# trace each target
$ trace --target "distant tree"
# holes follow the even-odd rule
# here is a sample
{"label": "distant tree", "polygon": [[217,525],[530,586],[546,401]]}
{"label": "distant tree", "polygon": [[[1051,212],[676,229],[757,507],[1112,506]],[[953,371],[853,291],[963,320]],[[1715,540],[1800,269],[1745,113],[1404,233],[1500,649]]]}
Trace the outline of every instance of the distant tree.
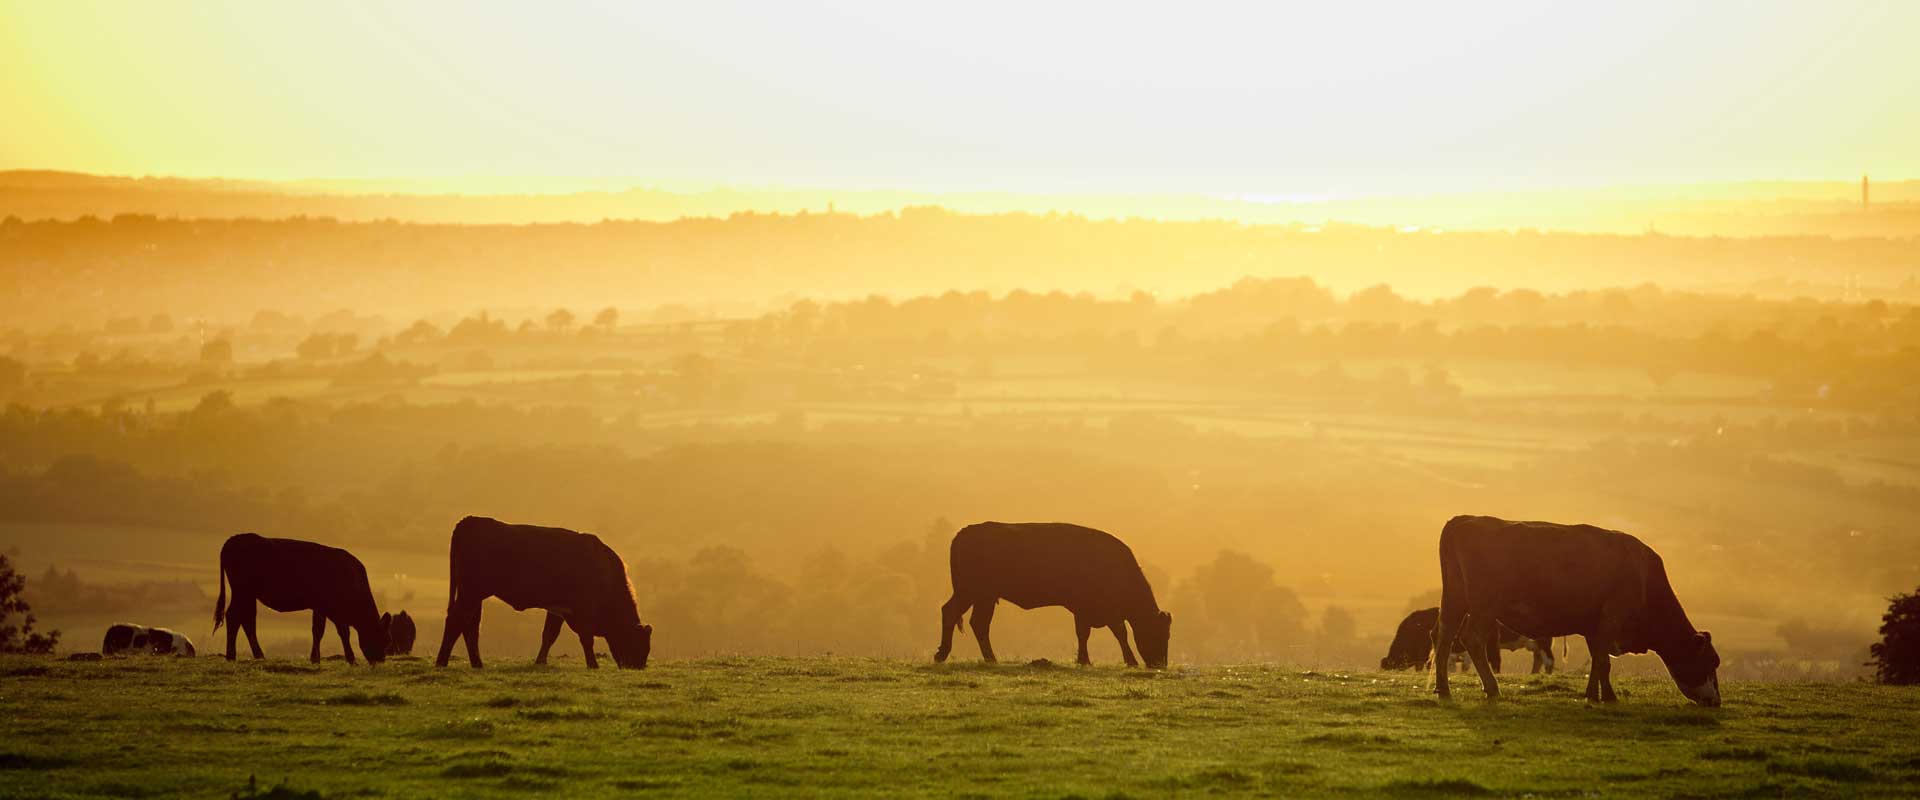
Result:
{"label": "distant tree", "polygon": [[353,352],[357,344],[357,335],[350,333],[331,334],[327,333],[313,333],[296,346],[296,353],[301,359],[316,360],[349,355]]}
{"label": "distant tree", "polygon": [[332,335],[323,333],[315,333],[310,335],[296,346],[296,355],[303,360],[316,360],[328,358],[332,355],[334,346]]}
{"label": "distant tree", "polygon": [[1197,568],[1190,579],[1203,608],[1205,626],[1216,632],[1215,646],[1222,647],[1228,657],[1272,656],[1288,645],[1301,643],[1305,627],[1305,609],[1291,590],[1274,584],[1274,568],[1241,551],[1221,550],[1212,561]]}
{"label": "distant tree", "polygon": [[231,364],[234,358],[233,347],[231,341],[225,338],[211,340],[203,344],[200,353],[200,359],[203,363],[220,365]]}
{"label": "distant tree", "polygon": [[408,346],[428,343],[440,338],[441,333],[437,327],[423,319],[418,320],[409,327],[394,336],[392,341],[396,346]]}
{"label": "distant tree", "polygon": [[616,307],[608,307],[595,314],[594,324],[606,331],[611,332],[616,328],[621,314]]}
{"label": "distant tree", "polygon": [[[57,644],[61,633],[57,630],[41,633],[34,632],[36,621],[29,604],[23,599],[26,577],[15,572],[9,558],[0,553],[0,653],[49,653]],[[22,618],[17,626],[12,619],[17,615]]]}
{"label": "distant tree", "polygon": [[153,316],[147,326],[148,333],[161,334],[171,333],[175,327],[173,320],[169,315],[162,313]]}
{"label": "distant tree", "polygon": [[1871,666],[1875,666],[1876,676],[1880,683],[1903,685],[1920,684],[1920,589],[1915,592],[1893,596],[1880,629],[1883,640],[1870,646]]}
{"label": "distant tree", "polygon": [[478,316],[462,318],[447,335],[448,341],[458,343],[473,343],[493,341],[507,337],[508,330],[505,322],[491,317],[483,310]]}
{"label": "distant tree", "polygon": [[1397,320],[1405,314],[1410,305],[1407,300],[1395,293],[1388,284],[1380,284],[1357,292],[1348,299],[1349,312],[1356,318],[1370,320]]}
{"label": "distant tree", "polygon": [[233,411],[236,407],[233,401],[231,392],[223,389],[210,392],[202,396],[190,413],[192,417],[204,419],[219,416]]}
{"label": "distant tree", "polygon": [[563,333],[571,329],[576,320],[575,315],[566,309],[562,308],[550,313],[546,318],[546,324],[551,331],[558,333]]}
{"label": "distant tree", "polygon": [[1339,606],[1328,606],[1324,611],[1320,631],[1320,635],[1323,645],[1337,646],[1347,644],[1357,637],[1358,625],[1351,612]]}

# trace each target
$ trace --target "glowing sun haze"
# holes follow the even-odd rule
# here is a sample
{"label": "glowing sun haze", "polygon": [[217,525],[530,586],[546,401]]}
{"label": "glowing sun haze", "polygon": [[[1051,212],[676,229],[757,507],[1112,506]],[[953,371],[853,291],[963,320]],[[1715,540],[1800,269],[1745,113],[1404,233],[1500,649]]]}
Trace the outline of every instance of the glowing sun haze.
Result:
{"label": "glowing sun haze", "polygon": [[1541,4],[1115,4],[719,3],[630,4],[1,2],[0,167],[246,178],[448,178],[462,176],[618,176],[650,181],[966,190],[1200,192],[1287,196],[1693,181],[1920,177],[1919,2],[1825,2]]}

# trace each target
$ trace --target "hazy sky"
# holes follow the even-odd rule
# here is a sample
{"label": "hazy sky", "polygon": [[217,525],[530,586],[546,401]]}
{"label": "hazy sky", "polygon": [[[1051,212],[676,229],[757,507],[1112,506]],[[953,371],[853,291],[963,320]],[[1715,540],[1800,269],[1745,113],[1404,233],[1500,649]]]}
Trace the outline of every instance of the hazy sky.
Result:
{"label": "hazy sky", "polygon": [[410,178],[470,175],[629,176],[648,181],[1043,191],[1191,191],[1283,196],[1739,179],[1920,178],[1920,2],[1221,4],[640,3],[504,5],[473,3],[160,3],[0,0],[0,167],[260,178]]}

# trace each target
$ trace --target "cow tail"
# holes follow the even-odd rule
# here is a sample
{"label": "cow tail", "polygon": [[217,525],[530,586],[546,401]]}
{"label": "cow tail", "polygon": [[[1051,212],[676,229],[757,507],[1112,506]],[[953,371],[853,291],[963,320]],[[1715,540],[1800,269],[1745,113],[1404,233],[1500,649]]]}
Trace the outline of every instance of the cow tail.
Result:
{"label": "cow tail", "polygon": [[450,621],[455,609],[459,593],[460,579],[458,568],[460,561],[458,554],[458,540],[457,537],[449,548],[449,597],[447,610]]}
{"label": "cow tail", "polygon": [[226,569],[224,548],[219,568],[219,590],[214,611],[214,624],[213,631],[217,632],[224,621],[226,600]]}

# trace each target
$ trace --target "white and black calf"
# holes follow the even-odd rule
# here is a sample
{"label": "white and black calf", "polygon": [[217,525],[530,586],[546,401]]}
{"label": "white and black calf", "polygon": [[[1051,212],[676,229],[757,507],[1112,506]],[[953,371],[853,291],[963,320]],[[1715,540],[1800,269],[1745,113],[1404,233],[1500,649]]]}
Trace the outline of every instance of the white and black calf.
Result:
{"label": "white and black calf", "polygon": [[116,623],[109,628],[103,640],[102,655],[174,655],[192,657],[197,655],[194,645],[188,637],[165,628],[153,628],[127,623]]}

